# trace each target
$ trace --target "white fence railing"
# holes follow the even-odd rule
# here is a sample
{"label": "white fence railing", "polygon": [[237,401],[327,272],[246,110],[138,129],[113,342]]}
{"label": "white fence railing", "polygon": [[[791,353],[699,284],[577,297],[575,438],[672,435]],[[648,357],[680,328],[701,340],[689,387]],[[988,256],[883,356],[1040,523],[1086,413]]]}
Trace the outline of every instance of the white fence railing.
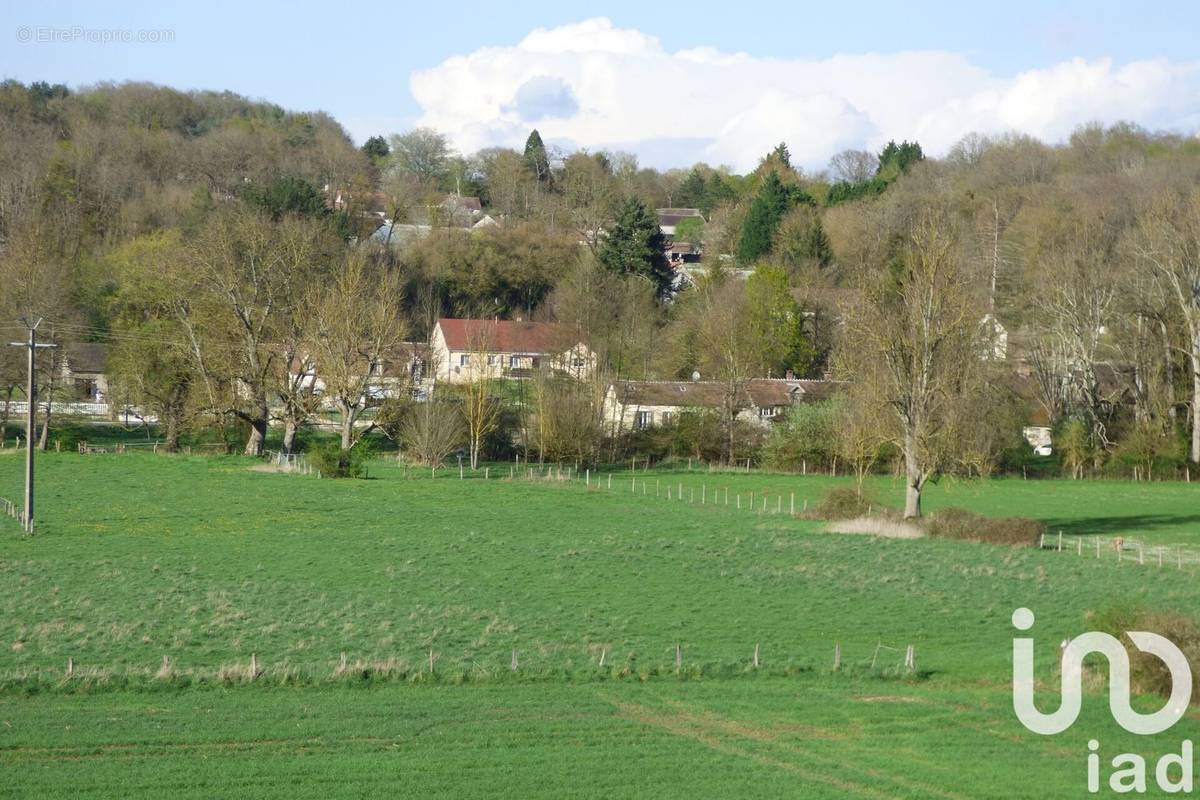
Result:
{"label": "white fence railing", "polygon": [[1161,567],[1174,567],[1179,569],[1200,565],[1200,550],[1181,545],[1151,545],[1134,538],[1118,536],[1065,536],[1060,531],[1056,534],[1043,534],[1040,544],[1042,548],[1094,559],[1105,559]]}

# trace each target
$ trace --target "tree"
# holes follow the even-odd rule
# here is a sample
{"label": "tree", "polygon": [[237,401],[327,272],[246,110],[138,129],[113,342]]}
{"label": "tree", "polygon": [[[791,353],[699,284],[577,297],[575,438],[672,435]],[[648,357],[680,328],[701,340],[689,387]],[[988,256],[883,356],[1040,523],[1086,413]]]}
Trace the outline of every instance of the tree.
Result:
{"label": "tree", "polygon": [[833,264],[833,252],[822,223],[820,211],[811,205],[802,204],[788,212],[781,220],[776,232],[772,250],[776,258],[792,270],[799,272],[811,267],[822,270]]}
{"label": "tree", "polygon": [[697,167],[693,167],[680,185],[676,192],[676,201],[680,207],[691,207],[700,208],[705,205],[707,188],[705,174]]}
{"label": "tree", "polygon": [[193,397],[196,370],[186,345],[185,331],[171,312],[162,291],[163,267],[178,257],[181,240],[176,231],[161,231],[129,241],[109,255],[107,263],[119,282],[119,289],[113,297],[107,310],[112,324],[113,342],[108,352],[109,402],[112,407],[124,406],[137,408],[158,419],[166,453],[178,450],[180,435],[198,409]]}
{"label": "tree", "polygon": [[178,261],[164,266],[163,285],[166,304],[183,329],[196,368],[203,381],[205,402],[212,412],[231,415],[250,427],[244,450],[247,455],[261,455],[271,417],[271,402],[282,354],[274,343],[288,316],[303,312],[288,301],[299,296],[296,287],[320,282],[317,273],[327,262],[332,230],[323,223],[290,215],[275,223],[269,216],[251,208],[230,208],[214,213],[182,247]]}
{"label": "tree", "polygon": [[877,174],[883,177],[893,177],[897,173],[906,172],[911,165],[925,159],[920,143],[905,141],[898,145],[893,141],[889,141],[879,155]]}
{"label": "tree", "polygon": [[275,221],[287,214],[292,213],[318,218],[326,217],[331,213],[323,194],[310,183],[302,178],[288,175],[278,178],[262,186],[253,185],[244,192],[243,197],[247,202],[267,210]]}
{"label": "tree", "polygon": [[540,183],[550,184],[554,182],[546,149],[539,133],[535,128],[529,135],[526,141],[523,154],[530,171]]}
{"label": "tree", "polygon": [[977,379],[982,360],[980,326],[983,310],[973,293],[957,247],[953,229],[944,214],[927,210],[913,227],[896,258],[875,266],[859,276],[855,301],[845,304],[845,329],[839,352],[839,372],[852,380],[851,393],[866,393],[865,406],[889,406],[905,464],[906,484],[905,518],[920,516],[922,488],[955,456],[953,415],[965,411],[961,400]]}
{"label": "tree", "polygon": [[792,167],[790,157],[790,152],[786,142],[780,142],[772,152],[772,156],[780,162],[785,167],[790,169]]}
{"label": "tree", "polygon": [[769,376],[781,377],[788,373],[806,374],[815,354],[804,333],[802,310],[791,294],[785,269],[777,266],[761,265],[747,280],[745,286],[745,302],[747,321],[756,345],[758,369]]}
{"label": "tree", "polygon": [[460,447],[464,439],[463,415],[454,404],[439,397],[433,397],[424,402],[414,403],[400,423],[399,440],[407,455],[418,463],[433,467],[439,467],[450,454]]}
{"label": "tree", "polygon": [[702,282],[697,288],[692,311],[697,321],[694,329],[698,365],[702,376],[722,383],[721,421],[725,438],[725,458],[731,465],[737,458],[737,416],[748,404],[747,383],[758,375],[761,358],[760,345],[750,321],[745,292],[737,280],[719,274]]}
{"label": "tree", "polygon": [[770,252],[776,231],[789,206],[788,192],[776,171],[772,170],[766,176],[745,218],[738,244],[737,257],[743,264],[751,264]]}
{"label": "tree", "polygon": [[851,184],[863,183],[869,180],[875,175],[879,165],[878,157],[868,150],[843,150],[831,158],[829,167],[832,178],[836,181]]}
{"label": "tree", "polygon": [[357,424],[364,411],[380,402],[383,371],[403,340],[407,328],[401,313],[402,290],[396,275],[371,260],[369,253],[359,249],[349,252],[329,284],[313,286],[304,306],[310,320],[308,349],[315,373],[324,386],[324,396],[336,406],[340,416],[340,445],[342,450],[349,450],[374,427],[374,423],[358,430]]}
{"label": "tree", "polygon": [[603,241],[603,228],[612,218],[617,198],[611,168],[603,154],[590,154],[579,152],[565,158],[560,184],[573,229],[593,253],[597,252]]}
{"label": "tree", "polygon": [[451,153],[449,144],[445,136],[432,128],[420,127],[399,135],[393,135],[390,140],[392,167],[400,172],[411,175],[424,183],[435,184],[445,175]]}
{"label": "tree", "polygon": [[361,148],[362,152],[366,155],[374,162],[379,163],[388,156],[391,151],[386,139],[384,137],[376,135],[368,138]]}
{"label": "tree", "polygon": [[1132,250],[1138,260],[1149,267],[1165,294],[1172,299],[1186,331],[1186,351],[1191,367],[1191,424],[1190,461],[1200,464],[1200,190],[1192,189],[1186,193],[1165,191],[1158,194],[1141,215]]}
{"label": "tree", "polygon": [[459,386],[462,403],[462,412],[467,434],[470,468],[477,469],[482,456],[483,445],[487,439],[499,426],[503,409],[502,403],[495,390],[500,371],[499,357],[494,353],[492,337],[487,326],[481,326],[471,334],[467,343],[469,351],[467,368],[470,378]]}
{"label": "tree", "polygon": [[621,274],[630,274],[642,277],[654,287],[656,295],[661,299],[670,295],[674,276],[665,256],[665,240],[655,216],[638,197],[631,196],[626,198],[613,225],[599,250],[599,260],[612,271]]}

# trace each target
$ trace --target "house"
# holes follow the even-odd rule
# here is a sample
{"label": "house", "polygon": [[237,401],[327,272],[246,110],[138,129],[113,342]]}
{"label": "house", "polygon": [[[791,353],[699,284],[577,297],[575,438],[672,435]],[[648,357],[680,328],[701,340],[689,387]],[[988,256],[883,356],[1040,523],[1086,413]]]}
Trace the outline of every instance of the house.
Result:
{"label": "house", "polygon": [[657,210],[661,232],[668,237],[673,237],[676,231],[676,227],[683,219],[694,218],[703,223],[704,219],[699,209],[695,208],[662,208]]}
{"label": "house", "polygon": [[686,263],[691,264],[700,262],[701,258],[701,251],[698,245],[686,242],[672,242],[665,248],[665,254],[669,264],[673,267],[678,267]]}
{"label": "house", "polygon": [[591,375],[596,365],[596,357],[571,328],[559,324],[541,322],[442,318],[438,320],[431,334],[428,367],[435,380],[458,383],[493,377],[526,377],[531,370],[548,368],[582,379]]}
{"label": "house", "polygon": [[[682,412],[699,410],[722,411],[728,402],[729,385],[724,381],[619,381],[610,385],[605,396],[604,417],[616,432],[671,425]],[[736,419],[765,426],[784,415],[790,407],[802,402],[813,402],[830,398],[845,386],[842,382],[821,380],[776,379],[752,379],[740,386],[734,401],[738,409]]]}
{"label": "house", "polygon": [[107,373],[107,349],[104,344],[76,342],[67,344],[63,347],[61,374],[64,384],[73,387],[81,399],[92,402],[105,403],[109,388]]}

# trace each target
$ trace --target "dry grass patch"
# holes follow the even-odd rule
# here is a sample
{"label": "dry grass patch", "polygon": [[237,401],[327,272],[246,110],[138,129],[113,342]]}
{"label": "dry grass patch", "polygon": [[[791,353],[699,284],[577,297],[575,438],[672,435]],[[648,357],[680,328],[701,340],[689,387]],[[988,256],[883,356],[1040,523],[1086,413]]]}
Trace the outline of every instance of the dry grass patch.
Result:
{"label": "dry grass patch", "polygon": [[826,526],[826,531],[833,533],[867,535],[893,539],[916,539],[925,537],[926,533],[920,526],[906,522],[877,517],[863,517],[836,521]]}

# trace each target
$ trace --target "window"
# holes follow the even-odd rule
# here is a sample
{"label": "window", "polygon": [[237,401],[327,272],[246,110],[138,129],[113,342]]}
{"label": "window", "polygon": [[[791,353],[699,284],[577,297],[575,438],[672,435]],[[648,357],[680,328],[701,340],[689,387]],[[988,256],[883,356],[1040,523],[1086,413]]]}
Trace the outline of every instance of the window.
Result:
{"label": "window", "polygon": [[573,358],[572,362],[572,366],[577,369],[580,369],[584,367],[586,363],[585,359],[578,355]]}
{"label": "window", "polygon": [[669,426],[672,424],[674,416],[672,412],[662,412],[661,417],[661,424],[664,426]]}
{"label": "window", "polygon": [[520,364],[519,356],[513,355],[509,357],[509,368],[514,369],[518,368]]}
{"label": "window", "polygon": [[775,416],[777,412],[777,407],[761,407],[759,410],[759,414],[760,418],[770,418]]}
{"label": "window", "polygon": [[468,366],[469,360],[469,355],[464,353],[459,355],[459,366],[464,367]]}
{"label": "window", "polygon": [[490,353],[487,357],[487,362],[488,366],[495,366],[498,361],[498,356]]}
{"label": "window", "polygon": [[638,429],[644,429],[649,428],[653,422],[653,413],[649,411],[638,411],[636,420]]}

